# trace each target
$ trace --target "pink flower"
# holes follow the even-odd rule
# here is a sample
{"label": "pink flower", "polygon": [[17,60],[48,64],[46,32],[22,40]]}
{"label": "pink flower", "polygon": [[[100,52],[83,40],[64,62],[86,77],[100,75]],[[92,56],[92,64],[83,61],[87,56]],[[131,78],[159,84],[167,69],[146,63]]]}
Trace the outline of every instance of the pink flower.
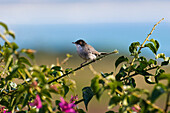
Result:
{"label": "pink flower", "polygon": [[6,112],[9,110],[4,108],[6,107],[2,107],[0,110],[0,113],[12,113],[10,112]]}
{"label": "pink flower", "polygon": [[131,109],[136,112],[140,112],[141,109],[140,106],[136,105],[131,108]]}
{"label": "pink flower", "polygon": [[76,113],[76,110],[73,108],[77,105],[73,104],[75,103],[75,99],[77,99],[77,96],[73,97],[73,95],[70,100],[70,103],[66,102],[62,97],[60,98],[61,102],[60,101],[59,105],[63,112],[68,113]]}
{"label": "pink flower", "polygon": [[37,81],[33,81],[32,84],[33,87],[36,87],[38,85]]}
{"label": "pink flower", "polygon": [[78,99],[76,94],[76,96],[73,96],[71,95],[70,103],[75,103],[75,99],[76,101]]}
{"label": "pink flower", "polygon": [[50,88],[57,92],[58,92],[58,90],[56,86],[57,85],[51,85]]}
{"label": "pink flower", "polygon": [[39,110],[42,106],[41,100],[39,96],[40,95],[36,95],[36,97],[33,103],[29,103],[31,107],[32,106],[36,106]]}

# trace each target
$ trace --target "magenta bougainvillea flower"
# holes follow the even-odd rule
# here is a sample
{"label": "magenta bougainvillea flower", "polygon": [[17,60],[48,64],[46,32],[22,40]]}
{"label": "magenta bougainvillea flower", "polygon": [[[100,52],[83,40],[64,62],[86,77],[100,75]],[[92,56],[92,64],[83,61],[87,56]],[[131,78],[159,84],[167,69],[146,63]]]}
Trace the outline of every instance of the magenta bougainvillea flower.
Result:
{"label": "magenta bougainvillea flower", "polygon": [[5,107],[3,107],[0,109],[0,113],[12,113],[7,111],[9,110],[7,109],[5,109]]}
{"label": "magenta bougainvillea flower", "polygon": [[59,105],[63,112],[68,113],[76,113],[76,112],[75,108],[76,104],[74,104],[76,99],[77,99],[77,96],[73,97],[74,96],[71,96],[70,103],[66,102],[63,98],[63,97],[60,98],[61,102],[60,101]]}
{"label": "magenta bougainvillea flower", "polygon": [[78,99],[76,94],[76,96],[73,96],[71,95],[70,103],[76,103],[74,102]]}
{"label": "magenta bougainvillea flower", "polygon": [[39,95],[36,95],[36,97],[33,103],[29,103],[31,107],[32,106],[36,106],[36,108],[40,109],[42,107],[42,103]]}
{"label": "magenta bougainvillea flower", "polygon": [[136,105],[134,108],[134,105],[131,109],[135,112],[140,112],[141,109],[140,106]]}

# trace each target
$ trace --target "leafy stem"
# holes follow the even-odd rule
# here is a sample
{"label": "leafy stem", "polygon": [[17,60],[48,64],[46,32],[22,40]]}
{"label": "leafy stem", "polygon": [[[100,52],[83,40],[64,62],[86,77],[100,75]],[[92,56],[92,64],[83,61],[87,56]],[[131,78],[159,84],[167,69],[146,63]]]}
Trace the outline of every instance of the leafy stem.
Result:
{"label": "leafy stem", "polygon": [[[119,81],[123,81],[128,79],[139,74],[140,73],[135,72],[134,74],[130,75],[129,76],[122,79]],[[158,68],[159,66],[160,68],[159,64],[158,66],[152,67],[148,69],[144,70],[147,71]]]}
{"label": "leafy stem", "polygon": [[[156,26],[163,20],[165,19],[163,18],[155,24],[152,29],[150,33],[149,33],[144,41],[140,47],[137,53],[138,54],[140,54],[141,49],[143,48],[145,43],[146,43],[146,40],[147,42],[149,38],[155,29]],[[130,65],[132,66],[136,58],[137,57],[134,57]]]}

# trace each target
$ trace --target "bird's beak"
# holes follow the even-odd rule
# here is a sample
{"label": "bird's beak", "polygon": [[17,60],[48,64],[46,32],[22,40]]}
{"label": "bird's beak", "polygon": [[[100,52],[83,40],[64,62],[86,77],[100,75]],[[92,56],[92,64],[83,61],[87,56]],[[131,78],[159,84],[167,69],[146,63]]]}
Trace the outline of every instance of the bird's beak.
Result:
{"label": "bird's beak", "polygon": [[75,42],[71,42],[74,44],[75,44]]}

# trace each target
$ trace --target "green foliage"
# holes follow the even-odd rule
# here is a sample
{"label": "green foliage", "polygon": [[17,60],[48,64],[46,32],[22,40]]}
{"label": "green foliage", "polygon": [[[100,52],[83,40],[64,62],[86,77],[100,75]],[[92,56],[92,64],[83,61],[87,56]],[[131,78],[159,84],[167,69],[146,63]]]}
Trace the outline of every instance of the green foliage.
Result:
{"label": "green foliage", "polygon": [[[121,56],[117,59],[115,63],[116,71],[108,73],[102,73],[96,76],[91,80],[91,84],[89,86],[82,89],[82,97],[80,96],[78,97],[83,98],[78,101],[72,100],[72,104],[76,105],[83,101],[85,105],[86,110],[88,109],[88,105],[94,95],[99,101],[105,91],[110,97],[108,104],[108,109],[110,110],[105,113],[115,113],[114,108],[115,106],[119,107],[119,113],[130,112],[153,113],[157,112],[161,113],[168,112],[169,103],[170,85],[170,74],[166,73],[162,66],[168,66],[170,58],[166,57],[164,53],[157,54],[160,45],[158,41],[154,39],[148,40],[149,37],[152,33],[156,25],[160,23],[160,20],[153,28],[151,32],[143,43],[137,42],[133,42],[129,47],[130,55],[129,57]],[[69,68],[63,69],[61,65],[53,65],[49,66],[45,65],[37,66],[34,57],[35,50],[27,49],[20,49],[15,42],[10,42],[6,39],[6,35],[8,35],[15,39],[15,34],[9,30],[6,24],[0,22],[0,26],[4,28],[4,32],[0,33],[0,38],[4,39],[4,44],[0,46],[0,61],[1,65],[0,72],[0,106],[4,106],[6,111],[14,113],[15,112],[19,113],[26,112],[36,113],[37,112],[42,113],[53,112],[62,113],[62,109],[60,105],[61,102],[68,104],[67,101],[63,102],[58,99],[53,101],[53,95],[57,97],[67,97],[67,94],[75,88],[75,81],[65,75],[73,74],[75,70],[76,71],[82,68],[82,66],[75,69]],[[154,86],[153,90],[150,92],[147,90],[136,87],[136,80],[134,77],[139,75],[144,78],[144,81],[140,81]],[[156,58],[148,59],[144,56],[141,56],[141,49],[149,48]],[[163,94],[167,96],[165,103],[165,108],[163,109],[154,104]],[[34,101],[38,102],[41,101],[42,107],[35,107],[31,106],[31,102],[35,104]],[[75,107],[74,106],[74,110],[79,113],[86,113],[83,109]],[[67,53],[67,57],[61,64],[63,64],[72,56]],[[91,61],[83,66],[83,67],[89,64],[95,61]],[[168,82],[161,83],[162,79]],[[37,95],[39,96],[39,100],[37,99]],[[52,103],[55,102],[55,105]]]}

